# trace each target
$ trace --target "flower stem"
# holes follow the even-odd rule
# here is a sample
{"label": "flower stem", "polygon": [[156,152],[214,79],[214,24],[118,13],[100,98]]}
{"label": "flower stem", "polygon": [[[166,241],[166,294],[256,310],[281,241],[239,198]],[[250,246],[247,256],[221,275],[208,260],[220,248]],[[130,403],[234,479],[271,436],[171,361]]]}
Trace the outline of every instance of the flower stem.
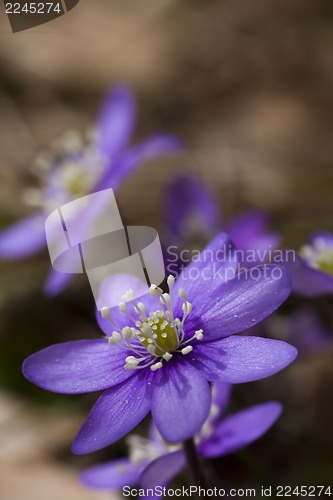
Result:
{"label": "flower stem", "polygon": [[206,489],[207,485],[202,469],[198,456],[195,444],[193,438],[189,438],[183,442],[184,451],[187,459],[188,467],[193,485]]}

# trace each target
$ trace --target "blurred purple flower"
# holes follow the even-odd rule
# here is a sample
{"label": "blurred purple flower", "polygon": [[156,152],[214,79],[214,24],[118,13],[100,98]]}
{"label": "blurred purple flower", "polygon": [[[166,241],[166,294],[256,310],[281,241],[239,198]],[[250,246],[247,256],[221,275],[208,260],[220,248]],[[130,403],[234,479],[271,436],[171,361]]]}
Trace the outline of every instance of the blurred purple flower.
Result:
{"label": "blurred purple flower", "polygon": [[291,276],[293,287],[293,291],[298,294],[307,297],[314,297],[333,293],[333,234],[326,232],[317,232],[311,236],[309,242],[301,248],[299,254],[294,253],[294,259],[286,258],[286,264]]}
{"label": "blurred purple flower", "polygon": [[286,340],[294,345],[298,349],[300,353],[308,353],[321,351],[332,344],[332,338],[328,330],[323,324],[317,311],[309,306],[303,305],[289,315],[287,326],[287,333]]}
{"label": "blurred purple flower", "polygon": [[[167,445],[153,425],[150,430],[150,435],[148,439],[134,435],[128,437],[129,451],[129,457],[94,466],[87,469],[80,476],[81,483],[89,488],[109,490],[120,489],[124,486],[133,486],[137,484],[144,488],[152,488],[168,484],[186,465],[186,458],[181,444]],[[208,418],[195,437],[198,454],[202,457],[209,458],[227,455],[235,452],[254,442],[267,432],[280,416],[282,408],[278,402],[269,402],[251,407],[226,417],[222,418],[229,401],[231,385],[219,382],[213,385],[211,410]]]}
{"label": "blurred purple flower", "polygon": [[[183,249],[201,246],[221,231],[222,224],[218,202],[201,180],[191,175],[182,175],[172,182],[166,192],[164,210],[164,239],[165,249],[164,253],[167,269],[176,275],[183,263],[180,255]],[[269,251],[273,252],[278,246],[281,238],[276,234],[268,231],[268,217],[263,211],[253,210],[239,215],[224,225],[223,229],[230,237],[239,253],[244,253],[244,258],[240,260],[240,264],[248,267],[268,261]],[[167,248],[172,245],[178,246],[179,260],[175,259],[175,253],[171,246],[170,253]]]}
{"label": "blurred purple flower", "polygon": [[[172,152],[180,148],[180,142],[170,135],[157,135],[149,138],[136,146],[128,146],[134,128],[136,113],[136,108],[133,96],[128,88],[119,86],[108,92],[102,104],[96,127],[95,136],[86,148],[81,142],[80,138],[75,134],[68,135],[61,145],[62,150],[55,157],[42,162],[43,170],[41,191],[37,194],[42,208],[36,213],[6,229],[0,233],[0,259],[20,259],[33,254],[46,247],[46,241],[44,223],[49,213],[62,205],[87,194],[107,188],[117,189],[124,180],[143,162],[155,156]],[[73,274],[59,273],[52,269],[45,286],[45,292],[49,295],[54,295],[61,291],[73,277]]]}
{"label": "blurred purple flower", "polygon": [[316,309],[307,304],[303,304],[287,315],[281,315],[277,313],[272,314],[260,323],[251,328],[247,329],[243,334],[274,338],[288,342],[295,346],[300,354],[312,353],[321,351],[332,344],[332,337],[328,329],[322,322],[319,314]]}
{"label": "blurred purple flower", "polygon": [[[132,300],[133,291],[138,289],[138,279],[123,274],[117,287],[111,277],[103,288],[101,297],[121,297],[121,291],[127,291],[122,297],[127,303],[120,303],[119,308],[103,308],[97,319],[107,338],[97,340],[83,340],[54,345],[30,356],[23,364],[23,372],[27,379],[46,390],[71,394],[106,390],[96,403],[73,443],[73,453],[84,454],[108,446],[129,432],[151,411],[156,426],[166,441],[175,443],[189,438],[202,426],[209,414],[211,402],[211,391],[209,383],[219,380],[229,383],[249,382],[275,374],[293,361],[297,354],[296,349],[285,342],[275,340],[233,335],[254,325],[273,312],[290,294],[289,277],[283,268],[275,265],[257,266],[256,279],[250,279],[245,271],[227,282],[226,275],[238,266],[230,240],[225,234],[217,236],[195,261],[185,268],[176,282],[172,275],[168,277],[169,294],[152,284],[151,294],[144,295],[139,303]],[[225,258],[219,258],[221,250]]]}

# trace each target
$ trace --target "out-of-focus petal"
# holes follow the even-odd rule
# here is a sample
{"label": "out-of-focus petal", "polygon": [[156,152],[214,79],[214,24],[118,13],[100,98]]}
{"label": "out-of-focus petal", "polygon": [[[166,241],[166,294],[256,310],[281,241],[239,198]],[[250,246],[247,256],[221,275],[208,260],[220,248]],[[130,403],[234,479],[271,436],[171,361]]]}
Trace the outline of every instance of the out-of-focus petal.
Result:
{"label": "out-of-focus petal", "polygon": [[282,341],[264,338],[248,336],[231,336],[221,340],[210,343],[196,345],[193,351],[192,362],[196,367],[204,373],[208,380],[215,381],[220,380],[231,384],[249,382],[270,376],[280,371],[290,364],[297,357],[297,352],[296,348],[287,343]]}
{"label": "out-of-focus petal", "polygon": [[333,248],[333,234],[327,231],[320,231],[313,233],[309,239],[310,244],[315,244],[316,240],[320,240],[328,247],[329,247]]}
{"label": "out-of-focus petal", "polygon": [[106,339],[98,339],[96,340],[86,340],[74,341],[53,345],[29,356],[23,363],[23,373],[27,379],[42,388],[54,392],[69,394],[74,394],[98,391],[120,383],[134,374],[124,369],[125,359],[128,353],[117,347],[109,345]]}
{"label": "out-of-focus petal", "polygon": [[172,136],[164,135],[156,135],[147,139],[137,146],[130,149],[119,157],[103,178],[96,189],[97,190],[112,188],[116,190],[125,179],[137,168],[146,161],[148,161],[155,157],[157,157],[175,153],[181,149],[181,145],[178,139]]}
{"label": "out-of-focus petal", "polygon": [[186,466],[186,458],[182,449],[174,452],[166,454],[156,459],[146,466],[146,467],[142,472],[140,476],[140,486],[146,489],[150,488],[154,489],[155,487],[165,485],[163,484],[168,483]]}
{"label": "out-of-focus petal", "polygon": [[46,246],[45,225],[44,227],[45,217],[43,213],[39,212],[16,223],[0,232],[0,259],[18,259],[29,256],[44,248]]}
{"label": "out-of-focus petal", "polygon": [[142,465],[134,464],[128,458],[124,458],[90,467],[83,471],[80,475],[80,482],[85,486],[92,489],[109,490],[115,490],[120,489],[124,486],[133,486],[138,483],[140,472],[142,469]]}
{"label": "out-of-focus petal", "polygon": [[188,175],[184,175],[179,177],[167,188],[165,201],[164,216],[165,231],[168,239],[180,239],[183,241],[193,236],[192,232],[197,235],[201,228],[208,238],[217,233],[219,224],[219,208],[217,202],[203,182],[193,176]]}
{"label": "out-of-focus petal", "polygon": [[168,442],[175,443],[189,438],[202,426],[209,414],[211,401],[211,390],[207,381],[201,373],[191,365],[191,363],[178,358],[175,362],[171,361],[163,366],[163,369],[156,373],[156,378],[154,381],[154,388],[152,404],[152,413],[155,425],[164,439]]}
{"label": "out-of-focus petal", "polygon": [[219,412],[212,420],[214,421],[222,416],[229,403],[232,386],[229,384],[222,381],[218,381],[213,384],[212,391],[213,398],[212,399],[213,404],[219,408]]}
{"label": "out-of-focus petal", "polygon": [[333,339],[328,330],[321,321],[320,317],[316,310],[310,306],[304,305],[290,314],[287,321],[287,340],[298,348],[300,352],[314,352],[322,350],[327,346],[332,345]]}
{"label": "out-of-focus petal", "polygon": [[246,267],[250,267],[256,264],[264,263],[272,260],[274,256],[273,252],[278,246],[281,239],[279,235],[268,231],[268,218],[267,214],[261,211],[249,211],[234,218],[229,224],[226,231],[238,250],[244,251],[244,259],[239,254],[239,259]]}
{"label": "out-of-focus petal", "polygon": [[268,431],[270,427],[274,424],[281,414],[282,408],[281,404],[277,402],[269,402],[258,405],[249,408],[227,417],[219,424],[215,427],[211,436],[199,445],[199,453],[206,457],[214,457],[233,453],[255,441]]}
{"label": "out-of-focus petal", "polygon": [[74,274],[58,272],[58,271],[52,269],[49,274],[45,283],[44,284],[44,292],[47,297],[54,297],[64,290],[74,278]]}
{"label": "out-of-focus petal", "polygon": [[295,293],[309,298],[333,293],[333,276],[330,275],[320,270],[310,267],[300,255],[294,253],[293,259],[286,258],[284,265],[288,270],[291,277],[293,290]]}
{"label": "out-of-focus petal", "polygon": [[81,428],[74,441],[72,448],[73,453],[78,454],[83,454],[96,451],[112,444],[116,441],[124,436],[140,423],[150,410],[152,393],[152,383],[153,373],[149,370],[138,370],[127,380],[105,391],[93,407],[86,421]]}
{"label": "out-of-focus petal", "polygon": [[123,86],[118,86],[110,90],[102,103],[100,115],[97,122],[96,139],[96,147],[100,154],[112,162],[112,157],[121,151],[128,143],[131,137],[136,117],[136,107],[133,95],[127,87]]}

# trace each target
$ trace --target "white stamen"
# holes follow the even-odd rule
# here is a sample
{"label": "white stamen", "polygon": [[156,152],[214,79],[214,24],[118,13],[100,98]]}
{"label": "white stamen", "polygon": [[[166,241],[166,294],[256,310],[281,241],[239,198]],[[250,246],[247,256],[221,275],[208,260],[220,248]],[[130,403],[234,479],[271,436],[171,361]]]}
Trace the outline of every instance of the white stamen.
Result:
{"label": "white stamen", "polygon": [[185,290],[181,289],[179,289],[179,297],[183,299],[184,300],[186,300],[187,295],[186,294]]}
{"label": "white stamen", "polygon": [[151,355],[155,355],[156,351],[156,347],[154,345],[150,344],[149,346],[148,344],[147,350]]}
{"label": "white stamen", "polygon": [[193,347],[189,345],[190,346],[187,346],[181,350],[181,353],[184,355],[186,355],[190,353],[193,349]]}
{"label": "white stamen", "polygon": [[110,318],[110,309],[107,307],[102,307],[100,311],[103,318],[105,319]]}
{"label": "white stamen", "polygon": [[189,302],[187,301],[182,304],[182,309],[186,314],[187,315],[191,313],[192,309],[192,304]]}
{"label": "white stamen", "polygon": [[127,312],[127,308],[126,304],[122,302],[122,303],[119,304],[119,307],[120,311],[124,313]]}
{"label": "white stamen", "polygon": [[172,358],[172,354],[168,352],[166,352],[163,356],[163,358],[167,361],[168,361]]}
{"label": "white stamen", "polygon": [[134,291],[131,289],[130,289],[126,291],[124,295],[122,295],[122,298],[125,302],[133,300],[134,296]]}
{"label": "white stamen", "polygon": [[198,340],[202,340],[203,338],[203,330],[201,329],[196,331],[195,332],[195,338]]}
{"label": "white stamen", "polygon": [[132,329],[129,327],[124,327],[122,330],[122,334],[125,340],[129,341],[132,337]]}
{"label": "white stamen", "polygon": [[151,366],[151,370],[154,371],[158,370],[158,369],[162,368],[163,365],[162,362],[158,362],[152,365]]}

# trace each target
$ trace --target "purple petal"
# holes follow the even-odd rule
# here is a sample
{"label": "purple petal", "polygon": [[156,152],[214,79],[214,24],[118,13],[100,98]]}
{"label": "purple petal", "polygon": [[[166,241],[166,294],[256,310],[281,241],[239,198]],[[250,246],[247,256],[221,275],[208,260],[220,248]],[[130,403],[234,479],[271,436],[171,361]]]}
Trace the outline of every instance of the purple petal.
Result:
{"label": "purple petal", "polygon": [[261,211],[249,211],[241,214],[233,218],[229,223],[227,227],[227,231],[230,236],[234,242],[237,248],[250,248],[247,243],[257,237],[261,236],[266,231],[268,224],[268,217],[266,213]]}
{"label": "purple petal", "polygon": [[102,104],[99,118],[97,124],[97,130],[96,147],[101,154],[112,162],[112,156],[120,152],[127,144],[131,137],[135,121],[136,113],[136,107],[133,95],[129,89],[124,86],[119,86],[112,89],[107,94]]}
{"label": "purple petal", "polygon": [[146,489],[164,485],[165,484],[170,482],[186,465],[186,458],[182,449],[181,450],[166,454],[149,463],[141,473],[139,482],[141,487]]}
{"label": "purple petal", "polygon": [[44,292],[47,297],[54,297],[63,291],[69,284],[74,278],[74,274],[67,273],[63,273],[56,271],[52,269],[49,274],[47,279],[44,285]]}
{"label": "purple petal", "polygon": [[29,356],[23,363],[23,373],[26,378],[38,386],[49,391],[67,394],[74,394],[98,391],[120,383],[134,374],[124,369],[125,359],[129,353],[109,344],[104,338],[96,340],[80,340],[53,345]]}
{"label": "purple petal", "polygon": [[259,438],[269,430],[279,417],[282,411],[282,405],[276,402],[270,402],[254,406],[227,417],[219,424],[214,429],[213,434],[199,445],[199,453],[206,457],[214,457],[233,453],[248,445]]}
{"label": "purple petal", "polygon": [[46,245],[45,228],[45,217],[43,213],[39,212],[20,221],[0,232],[0,259],[18,259],[29,256],[44,248]]}
{"label": "purple petal", "polygon": [[297,347],[300,352],[310,352],[320,351],[332,344],[332,338],[328,330],[323,324],[319,315],[315,309],[309,306],[305,305],[290,314],[287,328],[288,328],[287,340]]}
{"label": "purple petal", "polygon": [[[250,211],[240,215],[231,221],[227,228],[227,232],[237,248],[246,252],[251,250],[251,262],[249,261],[250,255],[245,254],[244,259],[240,258],[238,259],[248,267],[252,267],[255,263],[260,264],[272,260],[270,253],[274,251],[278,246],[280,242],[280,236],[274,233],[268,232],[268,218],[267,214],[261,211]],[[252,260],[252,253],[255,252],[255,258]]]}
{"label": "purple petal", "polygon": [[74,441],[72,448],[73,453],[78,454],[83,454],[93,452],[110,445],[125,435],[140,423],[150,410],[151,404],[152,380],[153,374],[149,369],[137,371],[128,379],[104,392],[92,409],[86,421],[81,428]]}
{"label": "purple petal", "polygon": [[215,292],[221,285],[235,276],[238,264],[234,247],[227,234],[221,233],[215,237],[213,241],[186,267],[182,271],[177,280],[174,289],[175,303],[174,307],[176,315],[183,315],[181,310],[182,302],[178,295],[179,289],[186,290],[188,300],[192,303],[194,309],[200,307],[200,311],[211,303],[206,304],[205,298],[215,294]]}
{"label": "purple petal", "polygon": [[116,190],[129,175],[144,162],[156,157],[174,153],[180,150],[181,148],[180,142],[174,137],[166,135],[157,135],[149,138],[137,146],[130,149],[119,158],[117,160],[101,181],[96,190],[106,189],[110,187]]}
{"label": "purple petal", "polygon": [[219,222],[219,208],[217,202],[204,184],[199,179],[189,175],[184,175],[177,178],[168,188],[166,192],[164,221],[167,236],[172,239],[180,239],[183,241],[193,236],[192,229],[195,229],[195,234],[198,235],[198,226],[209,237],[218,231]]}
{"label": "purple petal", "polygon": [[138,465],[131,462],[131,460],[124,458],[125,459],[120,459],[90,467],[83,471],[80,475],[80,482],[85,486],[89,488],[105,490],[121,489],[124,486],[133,486],[138,483],[140,472],[142,469],[142,464]]}
{"label": "purple petal", "polygon": [[264,338],[243,336],[231,336],[219,341],[198,345],[194,348],[192,358],[196,357],[193,362],[197,368],[202,370],[210,381],[220,380],[231,384],[247,382],[261,379],[272,375],[278,372],[290,364],[297,357],[297,350],[286,342]]}
{"label": "purple petal", "polygon": [[289,276],[286,270],[280,266],[266,264],[250,269],[239,274],[232,280],[215,290],[212,294],[203,296],[201,291],[200,317],[195,318],[195,307],[188,321],[187,328],[192,329],[202,328],[204,332],[204,341],[210,341],[231,335],[242,331],[255,325],[276,310],[286,299],[290,295],[291,286]]}
{"label": "purple petal", "polygon": [[154,388],[152,404],[152,413],[155,425],[165,440],[172,443],[182,441],[192,436],[203,425],[210,411],[211,397],[211,391],[207,381],[201,373],[187,362],[179,358],[164,366],[160,371],[156,373],[156,380],[154,380]]}
{"label": "purple petal", "polygon": [[308,265],[305,260],[301,258],[297,253],[293,261],[286,259],[285,267],[288,269],[291,277],[293,290],[295,293],[309,298],[333,293],[333,276],[330,275],[322,271],[313,268]]}
{"label": "purple petal", "polygon": [[212,403],[219,408],[219,414],[213,419],[219,418],[223,414],[227,407],[229,403],[232,386],[229,384],[222,381],[217,381],[213,384],[212,391]]}
{"label": "purple petal", "polygon": [[317,240],[322,240],[328,248],[329,247],[333,248],[333,234],[329,232],[325,231],[319,231],[315,233],[311,235],[311,236],[309,239],[310,244],[312,244]]}

